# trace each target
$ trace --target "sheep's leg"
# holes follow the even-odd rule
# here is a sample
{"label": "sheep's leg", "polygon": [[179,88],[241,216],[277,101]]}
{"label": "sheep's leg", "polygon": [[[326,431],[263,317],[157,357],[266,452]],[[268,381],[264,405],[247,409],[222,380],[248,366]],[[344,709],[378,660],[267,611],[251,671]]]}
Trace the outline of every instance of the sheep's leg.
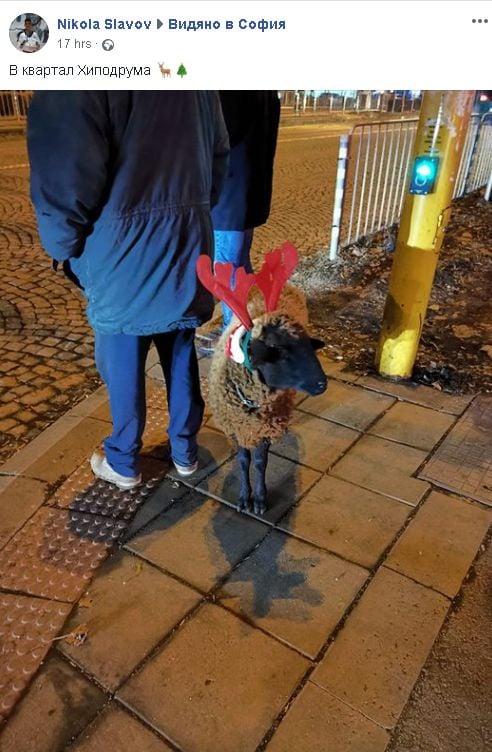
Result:
{"label": "sheep's leg", "polygon": [[238,507],[239,511],[251,508],[251,488],[249,474],[251,458],[251,450],[240,446],[238,448],[238,459],[240,471],[240,485]]}
{"label": "sheep's leg", "polygon": [[254,454],[255,480],[254,509],[255,514],[264,514],[267,508],[266,501],[267,493],[265,476],[268,460],[268,454],[270,443],[268,440],[263,440],[255,447]]}

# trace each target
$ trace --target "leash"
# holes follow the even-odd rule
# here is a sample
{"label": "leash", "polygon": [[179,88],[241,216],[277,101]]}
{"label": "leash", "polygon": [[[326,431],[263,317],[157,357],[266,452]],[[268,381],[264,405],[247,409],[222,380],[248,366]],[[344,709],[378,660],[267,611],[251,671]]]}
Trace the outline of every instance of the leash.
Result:
{"label": "leash", "polygon": [[260,405],[246,397],[237,383],[233,382],[236,393],[240,400],[243,405],[252,411],[260,408]]}

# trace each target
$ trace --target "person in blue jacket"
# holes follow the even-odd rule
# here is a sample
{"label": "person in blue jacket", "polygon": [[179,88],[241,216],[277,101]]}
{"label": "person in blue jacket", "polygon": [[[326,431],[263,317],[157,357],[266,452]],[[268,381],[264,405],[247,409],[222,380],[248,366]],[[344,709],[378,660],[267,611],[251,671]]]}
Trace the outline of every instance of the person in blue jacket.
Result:
{"label": "person in blue jacket", "polygon": [[28,146],[31,169],[31,196],[36,212],[41,241],[49,255],[79,281],[87,300],[87,317],[94,330],[96,365],[108,389],[113,426],[111,435],[104,441],[104,456],[96,452],[90,460],[94,475],[127,490],[142,482],[137,460],[145,424],[145,359],[152,341],[156,344],[165,377],[170,418],[168,428],[171,456],[178,472],[185,477],[197,469],[197,434],[202,421],[204,405],[200,389],[194,342],[195,329],[212,317],[213,299],[196,278],[196,262],[200,254],[213,254],[213,233],[210,213],[225,173],[229,151],[228,138],[217,92],[99,91],[35,92],[28,118]]}
{"label": "person in blue jacket", "polygon": [[[265,223],[269,217],[272,195],[273,171],[280,115],[280,102],[277,91],[219,91],[221,104],[229,136],[231,150],[227,172],[217,202],[212,210],[215,249],[214,262],[232,262],[235,269],[242,265],[251,273],[250,251],[255,228]],[[200,349],[207,354],[213,352],[213,342],[221,332],[213,332],[211,336],[205,335]],[[232,312],[226,304],[222,304],[223,322],[222,331],[228,326],[232,318]]]}

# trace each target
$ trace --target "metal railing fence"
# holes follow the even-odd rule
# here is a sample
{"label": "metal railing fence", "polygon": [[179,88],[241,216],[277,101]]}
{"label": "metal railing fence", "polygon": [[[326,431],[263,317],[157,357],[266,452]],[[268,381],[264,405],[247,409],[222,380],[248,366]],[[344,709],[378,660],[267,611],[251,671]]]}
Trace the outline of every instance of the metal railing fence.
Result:
{"label": "metal railing fence", "polygon": [[[374,234],[380,230],[393,224],[400,216],[411,153],[417,127],[418,119],[412,118],[407,120],[378,122],[374,124],[362,124],[354,126],[349,135],[348,163],[346,167],[345,184],[341,197],[339,184],[337,185],[338,199],[342,201],[341,215],[338,224],[339,241],[335,241],[333,232],[329,258],[336,258],[337,247],[344,247],[357,240]],[[337,224],[334,217],[333,228]]]}
{"label": "metal railing fence", "polygon": [[[329,259],[334,260],[339,249],[368,238],[398,222],[402,209],[405,192],[409,179],[410,163],[418,122],[417,118],[398,121],[388,121],[354,126],[348,136],[348,149],[346,135],[341,138],[335,194]],[[470,121],[458,172],[453,198],[463,196],[487,185],[492,171],[492,112],[483,116],[473,115]]]}
{"label": "metal railing fence", "polygon": [[421,104],[421,94],[416,92],[412,93],[389,91],[351,90],[340,91],[326,90],[283,90],[279,93],[283,110],[291,110],[298,114],[308,111],[350,112],[375,111],[391,113],[418,112]]}
{"label": "metal railing fence", "polygon": [[473,158],[475,148],[480,126],[480,115],[474,114],[471,117],[466,136],[454,191],[453,198],[462,197],[465,193],[466,184]]}
{"label": "metal railing fence", "polygon": [[464,193],[470,193],[487,185],[492,172],[492,111],[483,115],[480,120],[478,131],[475,137],[475,141],[469,170],[465,180],[465,186]]}
{"label": "metal railing fence", "polygon": [[11,90],[7,91],[0,91],[0,122],[19,122],[25,120],[32,96],[32,91],[16,91]]}

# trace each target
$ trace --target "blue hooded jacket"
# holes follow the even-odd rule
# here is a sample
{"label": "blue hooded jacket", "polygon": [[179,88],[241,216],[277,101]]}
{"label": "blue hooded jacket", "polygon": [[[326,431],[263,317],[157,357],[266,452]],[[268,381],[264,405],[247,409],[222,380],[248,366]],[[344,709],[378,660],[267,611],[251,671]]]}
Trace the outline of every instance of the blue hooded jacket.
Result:
{"label": "blue hooded jacket", "polygon": [[196,260],[201,253],[214,254],[210,209],[217,196],[226,169],[229,144],[217,93],[202,91],[157,92],[60,91],[35,93],[28,116],[28,145],[31,168],[31,197],[36,211],[41,242],[53,260],[69,261],[72,272],[79,278],[88,301],[87,314],[92,327],[101,333],[143,335],[199,326],[213,315],[213,299],[196,278]]}

